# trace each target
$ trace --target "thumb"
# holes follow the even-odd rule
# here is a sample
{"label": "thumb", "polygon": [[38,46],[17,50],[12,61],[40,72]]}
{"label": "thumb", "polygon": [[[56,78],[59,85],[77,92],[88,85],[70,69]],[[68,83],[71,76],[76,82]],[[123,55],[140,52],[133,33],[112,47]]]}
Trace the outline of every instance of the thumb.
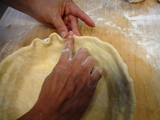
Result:
{"label": "thumb", "polygon": [[59,16],[52,19],[52,21],[54,26],[57,30],[61,37],[64,38],[67,36],[68,32],[67,28],[64,22],[61,17],[62,16]]}

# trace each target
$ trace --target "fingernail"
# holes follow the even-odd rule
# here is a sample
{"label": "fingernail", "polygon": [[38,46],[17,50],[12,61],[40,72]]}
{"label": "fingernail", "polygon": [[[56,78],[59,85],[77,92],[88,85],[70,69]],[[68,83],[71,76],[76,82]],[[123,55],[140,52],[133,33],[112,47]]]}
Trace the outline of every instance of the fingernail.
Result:
{"label": "fingernail", "polygon": [[95,23],[93,21],[93,27],[95,27]]}
{"label": "fingernail", "polygon": [[65,38],[67,36],[66,32],[62,31],[60,34],[62,38]]}
{"label": "fingernail", "polygon": [[68,35],[68,38],[71,38],[69,39],[73,38],[73,32],[71,30]]}

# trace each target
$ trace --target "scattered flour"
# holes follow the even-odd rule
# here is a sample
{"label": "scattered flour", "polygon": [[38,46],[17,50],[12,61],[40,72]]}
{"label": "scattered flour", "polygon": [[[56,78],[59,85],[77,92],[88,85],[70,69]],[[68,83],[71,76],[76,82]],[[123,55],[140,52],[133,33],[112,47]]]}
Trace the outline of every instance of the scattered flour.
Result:
{"label": "scattered flour", "polygon": [[[155,33],[155,29],[159,26],[160,29],[160,23],[159,24],[160,18],[160,9],[156,9],[160,7],[158,3],[156,4],[158,5],[152,5],[152,4],[147,8],[147,11],[141,11],[141,7],[140,4],[131,5],[126,2],[125,1],[123,5],[121,2],[114,2],[111,0],[99,0],[94,3],[98,3],[91,6],[91,5],[87,3],[87,8],[85,11],[94,21],[97,25],[105,25],[114,28],[117,32],[117,30],[127,38],[138,45],[140,47],[145,51],[146,55],[141,56],[143,55],[136,53],[135,54],[140,58],[144,59],[144,61],[148,62],[157,69],[160,69],[160,61],[158,61],[160,58],[160,51],[159,53],[160,47],[160,30]],[[119,26],[115,20],[116,19],[114,15],[110,14],[111,9],[114,12],[120,14],[120,17],[124,17],[122,18],[126,20],[132,25],[125,27]],[[93,0],[89,0],[90,2],[94,2]],[[147,29],[148,27],[152,29]],[[99,11],[103,11],[102,13]],[[133,48],[133,52],[134,54],[134,50]],[[131,9],[127,9],[130,8],[131,6]],[[156,26],[156,28],[153,27]]]}
{"label": "scattered flour", "polygon": [[[160,60],[159,62],[160,56],[160,51],[159,53],[160,47],[160,37],[158,32],[159,32],[157,28],[160,28],[157,26],[160,26],[159,22],[160,20],[160,10],[159,8],[159,13],[155,13],[153,12],[155,8],[148,8],[149,11],[150,12],[144,15],[143,14],[135,16],[131,16],[130,17],[129,12],[123,12],[124,17],[130,21],[133,27],[133,28],[131,31],[130,29],[127,31],[132,33],[132,37],[134,37],[135,42],[140,46],[146,51],[146,54],[145,59],[151,63],[155,68],[156,69],[160,69]],[[148,26],[151,29],[147,29]]]}

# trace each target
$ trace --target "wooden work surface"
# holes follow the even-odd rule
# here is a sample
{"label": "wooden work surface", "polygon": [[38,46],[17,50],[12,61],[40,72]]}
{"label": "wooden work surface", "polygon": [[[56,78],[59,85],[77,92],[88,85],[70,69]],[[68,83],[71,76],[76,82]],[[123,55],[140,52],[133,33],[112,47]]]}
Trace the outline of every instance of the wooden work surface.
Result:
{"label": "wooden work surface", "polygon": [[[74,0],[77,5],[82,9],[95,21],[96,27],[94,28],[90,28],[80,21],[79,25],[79,29],[82,34],[88,36],[95,36],[102,40],[107,42],[113,45],[117,49],[124,61],[127,65],[129,69],[129,75],[133,78],[137,103],[135,113],[134,120],[160,120],[160,51],[160,4],[155,0],[146,0],[145,2],[137,4],[130,4],[124,0]],[[11,8],[8,8],[0,21],[0,61],[13,52],[18,49],[22,47],[30,44],[34,38],[38,37],[43,39],[48,37],[52,32],[56,32],[56,30],[46,27],[42,25],[37,22],[32,18],[26,15]]]}

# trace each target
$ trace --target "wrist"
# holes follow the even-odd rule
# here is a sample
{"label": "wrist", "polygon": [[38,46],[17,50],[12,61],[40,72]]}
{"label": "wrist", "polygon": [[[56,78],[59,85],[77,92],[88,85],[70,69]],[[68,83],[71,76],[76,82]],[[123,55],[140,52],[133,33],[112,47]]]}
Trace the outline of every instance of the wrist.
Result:
{"label": "wrist", "polygon": [[56,109],[51,108],[51,105],[48,105],[44,104],[45,102],[40,101],[42,102],[38,101],[37,101],[33,108],[32,107],[31,112],[33,112],[39,119],[40,120],[58,120],[60,116],[59,117],[59,113],[54,110]]}
{"label": "wrist", "polygon": [[39,120],[65,120],[69,118],[68,116],[63,116],[65,115],[61,114],[61,111],[57,109],[54,109],[56,108],[51,105],[52,104],[47,105],[43,104],[45,102],[38,102],[37,100],[37,102],[33,108],[42,119]]}
{"label": "wrist", "polygon": [[33,107],[32,109],[18,119],[19,120],[38,120],[36,119],[40,120],[44,120],[43,114],[38,110]]}

